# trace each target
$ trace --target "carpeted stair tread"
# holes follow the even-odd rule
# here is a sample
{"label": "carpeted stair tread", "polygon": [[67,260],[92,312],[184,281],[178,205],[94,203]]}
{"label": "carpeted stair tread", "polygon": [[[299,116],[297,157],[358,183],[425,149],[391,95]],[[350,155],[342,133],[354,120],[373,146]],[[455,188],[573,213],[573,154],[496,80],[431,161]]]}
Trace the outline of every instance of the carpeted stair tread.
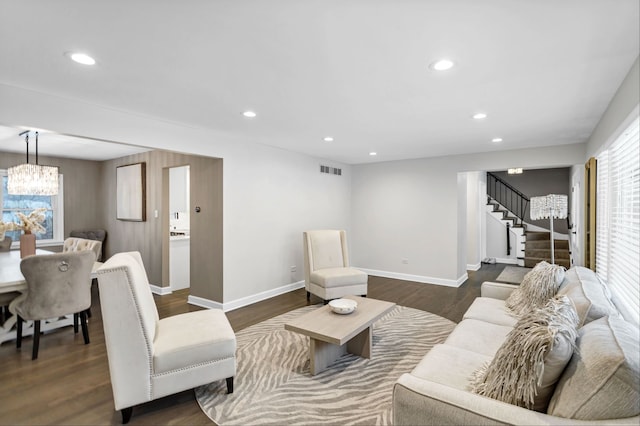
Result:
{"label": "carpeted stair tread", "polygon": [[[526,247],[532,249],[545,249],[550,250],[550,240],[530,240],[527,236]],[[556,250],[561,249],[569,250],[569,244],[568,240],[554,240],[554,247]]]}
{"label": "carpeted stair tread", "polygon": [[550,233],[548,232],[532,232],[530,231],[526,233],[527,242],[528,241],[533,241],[544,240],[549,241],[550,239]]}
{"label": "carpeted stair tread", "polygon": [[[537,264],[542,261],[551,262],[550,256],[546,258],[542,258],[526,257],[524,259],[524,266],[533,268]],[[562,266],[568,269],[571,267],[569,259],[562,259],[555,257],[555,264]]]}
{"label": "carpeted stair tread", "polygon": [[[550,258],[551,254],[550,249],[529,249],[528,246],[525,250],[525,257],[538,258]],[[557,259],[570,259],[570,253],[567,249],[563,249],[559,250],[557,248],[554,252],[554,257]]]}

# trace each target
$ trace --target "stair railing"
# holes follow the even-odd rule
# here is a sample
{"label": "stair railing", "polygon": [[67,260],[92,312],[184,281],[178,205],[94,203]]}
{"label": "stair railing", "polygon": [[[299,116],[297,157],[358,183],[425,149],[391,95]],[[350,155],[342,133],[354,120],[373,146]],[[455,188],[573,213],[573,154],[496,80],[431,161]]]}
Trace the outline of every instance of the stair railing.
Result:
{"label": "stair railing", "polygon": [[487,172],[487,194],[493,199],[509,210],[511,212],[520,220],[520,224],[524,223],[525,216],[530,199],[528,197],[506,182],[499,177],[490,172]]}

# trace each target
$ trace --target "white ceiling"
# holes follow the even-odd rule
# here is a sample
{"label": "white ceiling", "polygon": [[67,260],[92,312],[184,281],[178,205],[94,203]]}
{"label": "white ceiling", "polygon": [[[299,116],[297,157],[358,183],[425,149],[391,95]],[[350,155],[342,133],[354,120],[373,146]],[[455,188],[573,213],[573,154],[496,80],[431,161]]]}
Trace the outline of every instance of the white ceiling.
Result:
{"label": "white ceiling", "polygon": [[[260,143],[352,164],[411,158],[585,142],[640,52],[640,13],[638,0],[418,0],[414,1],[336,0],[85,1],[81,0],[35,1],[0,1],[0,83],[48,93],[165,120],[218,130],[242,140]],[[63,54],[81,50],[98,60],[94,68],[74,64]],[[440,57],[450,57],[457,65],[447,73],[436,73],[427,66]],[[488,118],[479,123],[470,117],[477,111],[487,112]],[[259,115],[250,121],[241,115],[249,108]],[[325,136],[335,137],[333,143],[322,142]],[[490,142],[495,136],[505,140],[498,144]]]}
{"label": "white ceiling", "polygon": [[149,149],[125,144],[108,142],[53,133],[40,129],[30,129],[0,126],[0,151],[22,153],[26,154],[27,148],[25,137],[19,135],[25,130],[29,130],[29,144],[30,162],[35,162],[36,145],[35,132],[38,131],[38,155],[72,158],[100,161],[122,157],[142,152],[149,151]]}

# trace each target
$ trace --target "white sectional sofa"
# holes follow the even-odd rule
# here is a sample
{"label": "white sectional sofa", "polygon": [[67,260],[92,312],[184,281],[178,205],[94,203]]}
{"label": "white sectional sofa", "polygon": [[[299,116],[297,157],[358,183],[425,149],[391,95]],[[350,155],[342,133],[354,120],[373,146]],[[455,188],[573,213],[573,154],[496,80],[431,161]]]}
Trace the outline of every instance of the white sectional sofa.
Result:
{"label": "white sectional sofa", "polygon": [[636,425],[640,424],[639,372],[640,356],[638,327],[625,321],[612,302],[607,289],[590,269],[575,267],[567,271],[557,294],[567,295],[577,310],[579,321],[577,347],[558,381],[546,412],[538,412],[476,394],[471,392],[471,379],[474,372],[492,359],[517,321],[505,304],[505,300],[517,286],[490,282],[483,283],[480,297],[476,299],[447,340],[429,351],[412,372],[402,375],[394,386],[393,397],[393,411],[394,425],[457,425],[470,424],[575,425],[625,424]]}

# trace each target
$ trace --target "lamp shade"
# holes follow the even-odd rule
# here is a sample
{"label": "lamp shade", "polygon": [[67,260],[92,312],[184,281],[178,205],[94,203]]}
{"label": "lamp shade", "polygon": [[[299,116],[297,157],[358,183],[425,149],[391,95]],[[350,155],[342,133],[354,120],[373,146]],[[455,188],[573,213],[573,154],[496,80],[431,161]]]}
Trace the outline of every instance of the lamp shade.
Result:
{"label": "lamp shade", "polygon": [[54,195],[58,194],[58,167],[26,163],[8,168],[7,172],[8,178],[7,185],[8,193],[14,195]]}
{"label": "lamp shade", "polygon": [[545,196],[533,197],[530,200],[530,216],[532,220],[547,219],[547,218],[558,219],[563,219],[567,218],[568,212],[568,195],[549,194]]}

